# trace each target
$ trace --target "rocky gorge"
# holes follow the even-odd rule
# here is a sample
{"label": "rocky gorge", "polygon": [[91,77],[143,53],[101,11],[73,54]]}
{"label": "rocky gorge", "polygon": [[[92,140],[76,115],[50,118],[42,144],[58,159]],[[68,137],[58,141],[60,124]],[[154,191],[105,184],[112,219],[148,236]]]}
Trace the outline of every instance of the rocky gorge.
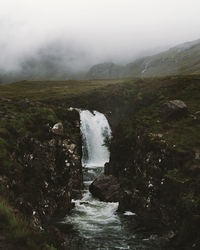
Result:
{"label": "rocky gorge", "polygon": [[[62,217],[69,213],[73,207],[72,199],[80,199],[83,187],[83,181],[81,161],[82,155],[82,145],[80,131],[80,120],[79,113],[75,110],[67,110],[71,107],[98,110],[106,115],[112,129],[112,138],[104,142],[110,150],[110,160],[105,166],[105,173],[91,184],[90,191],[97,197],[108,202],[119,201],[118,212],[130,211],[137,214],[138,221],[144,230],[157,234],[166,240],[166,249],[198,249],[200,236],[198,231],[199,225],[199,131],[200,125],[199,109],[200,81],[198,76],[187,76],[181,77],[175,77],[138,79],[108,83],[104,86],[102,81],[98,81],[93,89],[76,95],[71,94],[80,91],[80,85],[85,90],[92,82],[73,83],[69,82],[59,84],[55,83],[43,83],[37,87],[38,83],[19,82],[17,86],[23,90],[19,95],[13,93],[16,88],[15,84],[0,89],[1,97],[0,157],[1,165],[0,179],[2,200],[6,199],[11,206],[8,218],[3,222],[6,214],[4,210],[0,209],[2,235],[12,234],[15,230],[11,225],[8,230],[9,215],[19,217],[24,216],[28,218],[28,226],[31,236],[24,234],[20,236],[15,236],[13,240],[26,249],[51,249],[55,247],[61,249],[65,236],[51,222],[54,217]],[[43,99],[42,89],[48,90],[48,98]],[[60,93],[52,94],[53,86]],[[36,89],[29,95],[30,86]]]}

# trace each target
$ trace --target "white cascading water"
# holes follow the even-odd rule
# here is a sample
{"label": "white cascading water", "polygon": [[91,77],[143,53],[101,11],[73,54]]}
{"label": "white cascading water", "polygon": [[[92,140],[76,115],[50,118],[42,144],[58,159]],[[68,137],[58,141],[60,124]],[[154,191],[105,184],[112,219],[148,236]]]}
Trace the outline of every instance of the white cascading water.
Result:
{"label": "white cascading water", "polygon": [[100,166],[104,166],[105,162],[109,161],[109,152],[107,148],[103,145],[106,137],[110,137],[111,135],[111,131],[110,127],[106,118],[103,114],[96,111],[95,110],[92,114],[89,110],[87,110],[80,111],[81,126],[81,130],[83,143],[83,153],[82,162],[83,166],[89,167]]}
{"label": "white cascading water", "polygon": [[117,214],[115,213],[118,207],[118,203],[110,203],[102,202],[94,198],[90,193],[88,188],[91,183],[99,174],[103,172],[103,168],[105,163],[109,161],[109,152],[107,148],[104,144],[104,141],[106,138],[111,136],[111,131],[110,127],[106,118],[103,114],[96,111],[91,112],[87,110],[80,110],[81,129],[83,145],[82,147],[83,151],[82,162],[84,174],[84,180],[85,188],[82,200],[75,200],[75,207],[73,212],[71,216],[67,217],[66,222],[70,222],[83,238],[93,241],[95,238],[98,243],[98,239],[102,239],[102,232],[106,230],[106,237],[113,237],[110,235],[117,232],[120,232],[120,220]]}
{"label": "white cascading water", "polygon": [[[72,239],[68,233],[68,239],[66,242],[67,249],[83,250],[104,249],[150,249],[148,248],[143,248],[143,245],[135,243],[135,235],[132,233],[128,233],[127,228],[126,229],[128,223],[134,224],[131,219],[126,220],[126,218],[133,214],[129,212],[125,213],[124,217],[119,217],[116,211],[118,207],[118,203],[104,202],[94,198],[89,191],[89,186],[96,177],[103,172],[104,164],[109,161],[109,152],[107,148],[104,144],[104,140],[111,135],[111,130],[106,117],[102,114],[96,111],[91,112],[87,110],[78,110],[80,114],[82,139],[83,144],[82,147],[83,155],[82,157],[83,173],[85,189],[81,200],[74,200],[75,206],[70,216],[67,216],[64,222],[73,226]],[[123,220],[124,224],[121,220]]]}

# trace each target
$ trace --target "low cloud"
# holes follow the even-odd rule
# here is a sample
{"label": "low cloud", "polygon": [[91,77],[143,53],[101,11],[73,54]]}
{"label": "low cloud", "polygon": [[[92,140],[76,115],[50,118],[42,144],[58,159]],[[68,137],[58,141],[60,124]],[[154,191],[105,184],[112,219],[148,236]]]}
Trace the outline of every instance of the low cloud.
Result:
{"label": "low cloud", "polygon": [[42,70],[54,73],[56,77],[64,71],[74,73],[87,70],[91,65],[107,61],[112,61],[118,63],[127,63],[145,55],[153,54],[180,43],[200,38],[200,32],[198,29],[200,22],[200,17],[199,13],[200,5],[199,1],[195,0],[178,1],[170,0],[166,1],[154,0],[84,0],[45,0],[41,1],[37,0],[2,0],[0,12],[0,72],[6,73],[11,72],[20,72],[27,76],[32,71],[34,76],[42,65]]}

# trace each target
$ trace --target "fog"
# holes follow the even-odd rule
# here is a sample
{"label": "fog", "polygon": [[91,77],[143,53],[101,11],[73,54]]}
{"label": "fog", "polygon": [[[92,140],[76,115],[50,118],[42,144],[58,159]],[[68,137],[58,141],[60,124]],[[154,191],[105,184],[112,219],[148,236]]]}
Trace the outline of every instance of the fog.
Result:
{"label": "fog", "polygon": [[118,63],[127,63],[132,61],[139,57],[153,54],[171,47],[183,42],[195,40],[200,38],[200,17],[199,13],[200,7],[200,0],[98,0],[0,0],[0,70],[1,74],[11,72],[15,74],[20,71],[25,76],[29,76],[30,70],[37,74],[42,66],[43,74],[46,69],[48,75],[50,71],[57,78],[67,77],[61,73],[64,71],[71,74],[87,70],[91,65],[107,61],[112,61]]}

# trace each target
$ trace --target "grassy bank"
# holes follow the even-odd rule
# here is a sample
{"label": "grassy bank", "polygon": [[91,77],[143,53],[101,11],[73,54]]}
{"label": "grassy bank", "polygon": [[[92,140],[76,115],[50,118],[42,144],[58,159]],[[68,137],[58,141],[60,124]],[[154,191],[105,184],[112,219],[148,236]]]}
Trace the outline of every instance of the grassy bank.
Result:
{"label": "grassy bank", "polygon": [[8,240],[3,244],[10,244],[7,242],[9,242],[14,245],[13,249],[32,249],[55,250],[55,248],[47,243],[48,239],[47,235],[35,233],[31,230],[31,226],[29,220],[28,222],[28,218],[25,218],[20,212],[20,211],[11,206],[5,198],[1,197],[0,198],[0,234],[5,236]]}

